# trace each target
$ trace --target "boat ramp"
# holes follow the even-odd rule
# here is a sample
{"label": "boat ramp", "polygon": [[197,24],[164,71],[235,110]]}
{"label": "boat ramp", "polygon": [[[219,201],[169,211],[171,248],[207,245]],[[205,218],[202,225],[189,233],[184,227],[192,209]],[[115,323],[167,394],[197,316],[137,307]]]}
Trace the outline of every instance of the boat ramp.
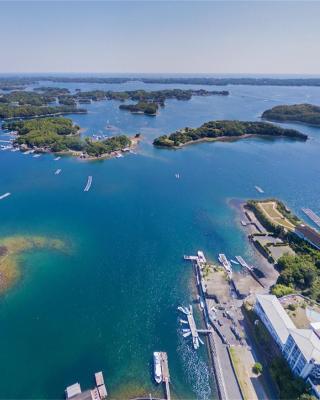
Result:
{"label": "boat ramp", "polygon": [[302,208],[302,210],[316,225],[320,227],[320,217],[310,209],[308,208]]}

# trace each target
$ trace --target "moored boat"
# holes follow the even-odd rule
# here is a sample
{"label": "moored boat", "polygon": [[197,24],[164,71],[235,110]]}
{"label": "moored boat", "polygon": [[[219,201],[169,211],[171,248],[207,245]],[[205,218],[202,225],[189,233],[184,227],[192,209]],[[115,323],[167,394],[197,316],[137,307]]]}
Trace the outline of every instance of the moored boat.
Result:
{"label": "moored boat", "polygon": [[160,352],[155,352],[153,353],[154,369],[154,378],[157,383],[160,383],[162,380],[162,374],[161,365]]}

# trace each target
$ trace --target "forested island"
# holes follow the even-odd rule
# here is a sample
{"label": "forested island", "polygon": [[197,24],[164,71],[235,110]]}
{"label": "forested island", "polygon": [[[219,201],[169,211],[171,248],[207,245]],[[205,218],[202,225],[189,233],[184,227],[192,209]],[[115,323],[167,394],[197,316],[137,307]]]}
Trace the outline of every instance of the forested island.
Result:
{"label": "forested island", "polygon": [[128,82],[137,81],[149,84],[183,84],[206,85],[224,86],[229,85],[243,85],[266,86],[320,86],[320,78],[306,78],[294,77],[290,78],[250,77],[228,77],[198,76],[173,76],[169,77],[145,76],[110,77],[92,76],[91,77],[77,76],[71,77],[55,76],[49,75],[51,76],[17,77],[0,77],[0,87],[7,88],[5,87],[15,86],[19,87],[30,84],[35,84],[42,81],[73,83],[89,83],[120,84]]}
{"label": "forested island", "polygon": [[88,111],[84,109],[71,106],[35,106],[29,105],[15,106],[3,104],[0,103],[0,118],[3,119],[28,118],[33,117],[52,116],[56,116],[70,114],[82,114]]}
{"label": "forested island", "polygon": [[276,106],[271,109],[267,110],[262,114],[262,118],[272,121],[285,122],[297,122],[306,124],[311,125],[320,126],[320,107],[315,105],[305,103],[305,104],[284,105]]}
{"label": "forested island", "polygon": [[14,91],[0,95],[0,118],[6,119],[19,118],[25,118],[39,116],[53,116],[74,113],[87,113],[86,109],[78,108],[77,104],[86,104],[92,101],[115,100],[123,102],[127,100],[138,101],[135,105],[130,104],[119,107],[122,109],[138,113],[144,113],[150,115],[155,115],[159,105],[163,107],[166,99],[186,100],[190,100],[192,96],[207,96],[216,95],[227,96],[229,92],[225,91],[188,90],[173,89],[154,91],[135,90],[133,91],[110,91],[96,90],[83,92],[79,90],[74,94],[70,93],[69,89],[63,88],[40,87],[30,91]]}
{"label": "forested island", "polygon": [[165,90],[153,91],[138,90],[128,91],[105,91],[101,90],[85,91],[78,91],[74,96],[74,98],[80,101],[84,99],[87,100],[99,101],[102,100],[117,100],[121,101],[130,100],[145,102],[156,102],[164,106],[164,101],[167,99],[186,100],[190,100],[192,96],[207,96],[218,95],[225,96],[229,95],[229,91],[209,91],[201,89],[197,90],[167,89],[163,89]]}
{"label": "forested island", "polygon": [[137,113],[151,115],[153,116],[156,115],[159,105],[155,102],[145,102],[141,101],[135,104],[123,104],[118,107],[123,110],[127,110],[133,113]]}
{"label": "forested island", "polygon": [[254,136],[286,137],[296,139],[307,140],[308,136],[298,131],[291,129],[285,129],[269,123],[261,122],[248,122],[228,120],[224,120],[220,121],[210,121],[205,123],[198,128],[191,128],[187,127],[177,131],[169,135],[163,135],[155,139],[153,143],[156,146],[174,148],[178,148],[188,144],[204,141],[209,141],[240,138]]}
{"label": "forested island", "polygon": [[116,152],[127,151],[136,145],[139,139],[139,134],[132,139],[125,135],[116,136],[97,141],[87,137],[84,140],[80,135],[80,127],[72,124],[72,120],[60,117],[54,117],[50,118],[46,118],[15,121],[4,123],[2,128],[17,131],[17,137],[13,144],[23,150],[34,150],[40,152],[60,152],[67,153],[84,158],[96,158],[116,156]]}

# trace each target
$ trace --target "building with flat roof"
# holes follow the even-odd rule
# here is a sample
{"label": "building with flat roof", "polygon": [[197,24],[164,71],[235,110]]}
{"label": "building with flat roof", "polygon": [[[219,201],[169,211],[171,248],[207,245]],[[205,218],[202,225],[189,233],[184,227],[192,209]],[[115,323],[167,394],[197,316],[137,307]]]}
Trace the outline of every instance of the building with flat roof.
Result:
{"label": "building with flat roof", "polygon": [[290,367],[294,374],[306,380],[310,383],[317,398],[320,399],[320,338],[315,332],[313,327],[306,329],[300,329],[296,328],[293,322],[288,315],[275,295],[257,295],[256,300],[255,311],[262,321],[278,345]]}
{"label": "building with flat roof", "polygon": [[307,225],[301,224],[296,227],[294,231],[296,235],[305,240],[313,246],[319,250],[320,250],[320,236],[319,232]]}
{"label": "building with flat roof", "polygon": [[255,311],[258,315],[280,348],[282,350],[288,338],[290,329],[295,329],[295,325],[286,312],[279,301],[276,296],[272,295],[262,295],[258,294],[256,297]]}

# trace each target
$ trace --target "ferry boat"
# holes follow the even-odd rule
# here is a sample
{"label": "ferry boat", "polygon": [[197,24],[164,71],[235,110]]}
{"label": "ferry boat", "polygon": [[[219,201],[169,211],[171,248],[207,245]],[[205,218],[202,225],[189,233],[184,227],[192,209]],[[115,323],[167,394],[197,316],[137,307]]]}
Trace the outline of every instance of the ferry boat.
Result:
{"label": "ferry boat", "polygon": [[160,383],[162,380],[161,360],[160,357],[161,357],[160,352],[155,352],[153,353],[154,369],[154,378],[157,383]]}
{"label": "ferry boat", "polygon": [[232,270],[231,265],[227,258],[226,258],[225,254],[221,253],[220,252],[218,259],[219,261],[223,266],[227,272],[228,274],[232,274]]}

